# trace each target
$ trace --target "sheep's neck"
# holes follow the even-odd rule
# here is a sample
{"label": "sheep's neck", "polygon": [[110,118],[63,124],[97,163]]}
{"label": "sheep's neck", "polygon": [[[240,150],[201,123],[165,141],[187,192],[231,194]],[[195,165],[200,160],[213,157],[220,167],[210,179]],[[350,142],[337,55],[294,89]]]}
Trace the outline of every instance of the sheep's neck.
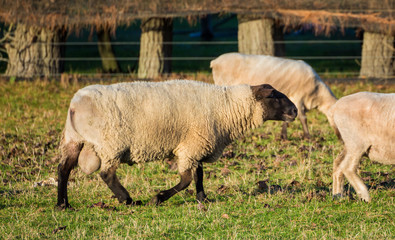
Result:
{"label": "sheep's neck", "polygon": [[230,139],[232,141],[238,138],[246,133],[250,130],[256,128],[263,123],[263,110],[261,106],[253,105],[246,105],[235,103],[230,109],[234,110],[229,110],[227,116],[230,121],[228,121],[229,125],[227,129],[229,133]]}

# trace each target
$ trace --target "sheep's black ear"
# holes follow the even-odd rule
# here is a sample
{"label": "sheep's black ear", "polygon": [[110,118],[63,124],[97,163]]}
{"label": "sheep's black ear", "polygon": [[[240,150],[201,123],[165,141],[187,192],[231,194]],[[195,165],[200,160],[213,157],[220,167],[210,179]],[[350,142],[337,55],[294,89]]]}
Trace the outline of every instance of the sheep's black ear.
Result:
{"label": "sheep's black ear", "polygon": [[256,86],[251,86],[251,91],[252,89],[253,94],[257,100],[261,100],[265,98],[271,97],[272,96],[275,89],[270,85],[268,84],[264,84]]}

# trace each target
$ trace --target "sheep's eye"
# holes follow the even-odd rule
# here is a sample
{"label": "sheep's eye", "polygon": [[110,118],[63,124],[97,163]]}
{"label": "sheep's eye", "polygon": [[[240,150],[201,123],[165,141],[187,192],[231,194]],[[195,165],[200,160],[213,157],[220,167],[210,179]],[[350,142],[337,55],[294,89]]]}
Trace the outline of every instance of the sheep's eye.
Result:
{"label": "sheep's eye", "polygon": [[268,97],[269,98],[274,98],[275,96],[274,97],[274,92],[272,91]]}

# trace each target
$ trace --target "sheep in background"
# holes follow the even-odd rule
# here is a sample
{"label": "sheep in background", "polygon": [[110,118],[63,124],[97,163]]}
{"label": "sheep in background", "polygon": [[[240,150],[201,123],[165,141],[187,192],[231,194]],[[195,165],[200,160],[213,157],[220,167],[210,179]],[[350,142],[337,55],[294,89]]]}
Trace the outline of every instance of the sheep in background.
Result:
{"label": "sheep in background", "polygon": [[94,85],[83,88],[76,93],[71,101],[60,147],[61,157],[58,169],[58,207],[63,208],[70,207],[67,195],[67,184],[70,172],[78,163],[83,171],[89,174],[101,168],[100,176],[120,201],[129,204],[136,204],[116,177],[116,169],[120,163],[132,164],[169,158],[176,158],[181,181],[174,187],[160,192],[151,200],[151,204],[159,204],[187,187],[194,178],[198,202],[206,199],[203,187],[203,162],[214,162],[220,157],[225,147],[234,140],[249,130],[257,127],[267,120],[276,120],[293,121],[297,114],[296,106],[283,94],[266,84],[257,86],[244,85],[228,87],[223,87],[195,81],[176,80],[158,83],[141,82],[107,85]]}
{"label": "sheep in background", "polygon": [[[337,100],[330,89],[320,78],[316,73],[311,66],[300,60],[294,60],[262,55],[251,55],[236,53],[228,53],[220,56],[212,61],[210,65],[212,69],[213,77],[215,84],[224,86],[228,85],[247,84],[252,85],[269,84],[289,97],[292,102],[298,107],[298,116],[302,124],[305,138],[310,138],[305,111],[316,108],[326,115],[331,126],[334,127],[332,119],[328,114],[329,109]],[[281,138],[287,139],[287,123],[283,123]],[[336,128],[334,128],[336,133],[337,134]]]}
{"label": "sheep in background", "polygon": [[333,106],[331,110],[336,127],[337,127],[344,142],[344,149],[335,160],[333,164],[333,193],[334,197],[343,196],[344,180],[344,175],[353,187],[360,198],[368,202],[371,200],[366,186],[357,174],[357,169],[363,156],[365,155],[374,161],[385,164],[395,164],[395,93],[389,94],[363,92],[358,93],[346,96],[340,99]]}

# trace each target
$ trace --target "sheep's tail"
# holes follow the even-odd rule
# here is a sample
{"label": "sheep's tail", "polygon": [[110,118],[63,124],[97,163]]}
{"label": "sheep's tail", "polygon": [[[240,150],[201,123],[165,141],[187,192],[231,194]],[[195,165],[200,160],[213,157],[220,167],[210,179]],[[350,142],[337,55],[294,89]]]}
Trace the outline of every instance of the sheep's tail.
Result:
{"label": "sheep's tail", "polygon": [[69,117],[68,121],[70,121],[70,125],[75,132],[77,132],[75,127],[74,122],[75,110],[73,108],[69,108],[69,112],[68,113],[69,116],[68,119]]}
{"label": "sheep's tail", "polygon": [[327,112],[327,114],[326,114],[330,125],[333,129],[334,130],[336,135],[338,139],[342,141],[342,138],[339,130],[334,121],[334,105],[332,105]]}
{"label": "sheep's tail", "polygon": [[210,64],[210,68],[214,68],[214,67],[216,63],[216,60],[218,59],[215,59],[211,61]]}
{"label": "sheep's tail", "polygon": [[66,132],[70,130],[68,126],[70,126],[74,132],[75,130],[74,122],[72,121],[74,114],[74,110],[73,112],[71,108],[70,107],[67,115],[66,122],[65,126],[62,131],[60,140],[59,144],[59,148],[61,151],[63,147],[67,144],[66,141]]}
{"label": "sheep's tail", "polygon": [[76,134],[82,138],[82,137],[77,130],[75,124],[75,116],[76,112],[74,108],[70,107],[68,113],[67,119],[66,122],[67,122],[66,125],[67,132],[68,131],[72,130],[71,131]]}
{"label": "sheep's tail", "polygon": [[81,150],[84,145],[84,143],[74,138],[77,136],[80,136],[75,127],[75,111],[73,108],[69,108],[68,114],[66,122],[66,125],[62,132],[62,134],[60,142],[59,147],[61,151],[61,154],[65,154],[64,150],[67,149],[66,155],[68,155],[70,151],[72,148],[74,152],[78,153],[77,156]]}

